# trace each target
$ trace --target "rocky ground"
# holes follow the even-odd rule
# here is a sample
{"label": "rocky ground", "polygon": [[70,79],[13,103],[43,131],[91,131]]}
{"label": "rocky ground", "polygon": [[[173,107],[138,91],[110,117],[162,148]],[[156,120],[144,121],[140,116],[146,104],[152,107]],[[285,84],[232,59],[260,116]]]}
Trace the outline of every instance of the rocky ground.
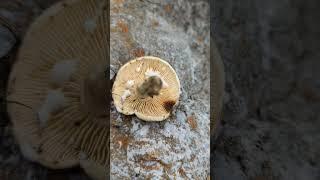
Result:
{"label": "rocky ground", "polygon": [[144,122],[134,117],[123,116],[112,109],[111,114],[111,175],[112,179],[131,179],[135,177],[139,179],[206,179],[209,175],[210,136],[209,131],[210,124],[209,115],[210,105],[209,86],[210,75],[209,54],[210,31],[209,20],[209,4],[205,1],[189,1],[179,0],[174,4],[169,0],[154,3],[138,1],[111,1],[110,42],[111,53],[110,58],[111,65],[117,73],[119,65],[139,56],[148,55],[160,57],[170,63],[175,70],[180,80],[181,86],[181,94],[179,104],[168,119],[162,122]]}
{"label": "rocky ground", "polygon": [[[226,77],[226,92],[221,133],[217,139],[212,157],[215,162],[212,166],[214,179],[251,179],[255,180],[268,179],[302,179],[311,180],[320,178],[320,148],[319,144],[320,136],[320,116],[319,112],[320,98],[319,92],[320,88],[319,76],[320,52],[316,42],[320,36],[319,13],[320,2],[309,0],[302,1],[294,0],[279,1],[275,0],[263,1],[244,0],[240,1],[224,0],[215,0],[211,7],[211,27],[225,65]],[[15,59],[19,45],[28,26],[43,10],[58,0],[2,0],[0,6],[0,100],[4,99],[6,82],[10,68]],[[53,171],[36,164],[29,162],[22,157],[11,133],[11,125],[6,114],[5,103],[0,103],[0,179],[28,179],[89,179],[79,168],[63,171]],[[173,14],[164,13],[165,21],[169,21],[179,18],[174,24],[186,27],[182,31],[186,34],[194,34],[191,27],[202,26],[197,20],[189,17],[181,18],[187,12],[179,11],[172,11]],[[191,16],[201,18],[202,7],[201,2],[189,0],[194,6],[185,5],[180,1],[176,7],[184,7],[192,10]],[[139,49],[130,55],[121,54],[127,59],[142,53]],[[168,11],[176,6],[165,6],[163,10]],[[122,30],[126,31],[125,25]]]}

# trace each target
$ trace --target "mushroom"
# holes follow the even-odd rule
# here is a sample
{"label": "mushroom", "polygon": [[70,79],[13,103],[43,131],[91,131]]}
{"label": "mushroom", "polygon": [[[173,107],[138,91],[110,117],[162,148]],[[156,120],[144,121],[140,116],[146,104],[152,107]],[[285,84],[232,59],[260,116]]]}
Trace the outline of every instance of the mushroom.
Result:
{"label": "mushroom", "polygon": [[144,56],[130,61],[121,67],[117,74],[112,90],[112,95],[117,111],[126,115],[130,115],[134,114],[139,118],[146,121],[161,121],[168,118],[173,108],[178,102],[180,94],[180,83],[176,73],[169,63],[159,58],[150,56]]}
{"label": "mushroom", "polygon": [[[109,115],[107,98],[109,86],[109,80],[106,75],[107,59],[109,55],[109,20],[108,1],[92,0],[68,0],[58,3],[44,12],[31,26],[26,34],[17,59],[10,74],[7,92],[7,106],[9,115],[13,124],[14,134],[20,146],[22,152],[29,160],[37,162],[51,168],[58,169],[71,167],[80,164],[88,173],[93,171],[86,165],[91,163],[101,167],[99,173],[105,175],[109,164]],[[85,154],[86,159],[81,159],[81,154]],[[90,31],[88,31],[88,18],[90,22]]]}

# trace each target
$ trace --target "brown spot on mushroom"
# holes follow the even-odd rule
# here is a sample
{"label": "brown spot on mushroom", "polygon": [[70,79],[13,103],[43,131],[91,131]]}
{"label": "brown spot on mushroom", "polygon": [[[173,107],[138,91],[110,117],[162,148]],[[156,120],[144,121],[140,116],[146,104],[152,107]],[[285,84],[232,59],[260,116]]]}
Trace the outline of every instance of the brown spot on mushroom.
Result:
{"label": "brown spot on mushroom", "polygon": [[134,57],[141,57],[145,55],[145,52],[143,48],[136,48],[138,49],[134,49],[133,52],[132,51]]}
{"label": "brown spot on mushroom", "polygon": [[120,28],[121,32],[126,33],[130,32],[129,31],[128,25],[123,21],[119,20],[117,23],[117,26]]}
{"label": "brown spot on mushroom", "polygon": [[170,101],[165,101],[163,104],[164,109],[168,112],[171,112],[173,108],[174,105],[176,104],[175,101],[169,100]]}
{"label": "brown spot on mushroom", "polygon": [[189,124],[191,128],[191,129],[195,130],[197,127],[197,123],[196,119],[194,115],[193,115],[187,118],[188,125]]}

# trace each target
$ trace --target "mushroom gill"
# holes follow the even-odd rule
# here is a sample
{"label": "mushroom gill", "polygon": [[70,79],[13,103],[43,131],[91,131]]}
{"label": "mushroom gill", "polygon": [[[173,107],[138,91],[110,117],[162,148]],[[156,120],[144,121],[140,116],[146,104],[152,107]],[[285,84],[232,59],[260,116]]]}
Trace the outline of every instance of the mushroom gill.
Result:
{"label": "mushroom gill", "polygon": [[[27,158],[51,168],[58,169],[70,167],[89,161],[102,167],[106,171],[109,164],[109,141],[108,104],[106,95],[109,88],[108,79],[105,75],[106,68],[108,64],[107,60],[109,55],[109,4],[107,0],[66,0],[55,5],[44,12],[30,27],[26,34],[17,59],[10,74],[7,94],[8,106],[8,112],[13,123],[13,129],[21,150]],[[58,102],[63,102],[63,106],[57,102],[51,101],[49,95],[52,91],[59,92],[56,97],[64,97]],[[40,110],[44,116],[42,123],[39,119]],[[15,101],[26,106],[22,106],[17,103],[9,103]]]}
{"label": "mushroom gill", "polygon": [[[116,77],[112,90],[112,94],[115,105],[118,111],[124,114],[129,115],[135,114],[138,117],[143,120],[150,121],[162,121],[169,117],[173,107],[178,103],[180,92],[180,83],[176,73],[169,63],[159,58],[150,56],[144,56],[130,61],[121,67]],[[133,82],[135,83],[128,87],[128,82]]]}

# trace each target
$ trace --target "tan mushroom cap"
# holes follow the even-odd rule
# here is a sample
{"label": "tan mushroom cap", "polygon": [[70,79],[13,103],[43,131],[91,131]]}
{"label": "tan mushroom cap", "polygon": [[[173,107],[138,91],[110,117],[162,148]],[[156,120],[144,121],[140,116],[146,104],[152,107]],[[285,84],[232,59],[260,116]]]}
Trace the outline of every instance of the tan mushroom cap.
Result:
{"label": "tan mushroom cap", "polygon": [[[18,58],[12,69],[9,79],[7,94],[7,106],[9,115],[13,123],[14,133],[23,154],[29,159],[54,169],[71,167],[79,164],[79,154],[84,153],[92,161],[106,168],[109,163],[109,131],[108,118],[109,112],[97,112],[87,107],[101,106],[102,101],[94,101],[103,99],[107,91],[107,84],[100,84],[108,81],[102,78],[100,71],[96,71],[96,67],[107,67],[106,59],[109,55],[109,23],[108,19],[109,14],[107,1],[95,0],[68,0],[58,3],[44,12],[30,27],[21,46]],[[65,104],[57,110],[51,113],[44,126],[41,125],[38,113],[46,99],[48,92],[53,90],[60,92],[64,95]],[[53,67],[58,63],[73,59],[76,63],[75,70],[67,80],[58,86],[50,81]],[[92,20],[97,24],[92,24],[89,29],[83,26],[88,20]],[[86,86],[96,86],[91,88]],[[14,101],[19,103],[10,103]]]}
{"label": "tan mushroom cap", "polygon": [[[172,110],[173,106],[177,105],[179,99],[180,93],[180,83],[178,77],[176,73],[169,63],[159,58],[150,56],[145,56],[130,61],[121,67],[117,74],[115,81],[113,85],[112,94],[115,105],[118,111],[126,115],[130,115],[135,114],[139,118],[143,120],[150,121],[161,121],[169,117]],[[138,87],[145,82],[148,77],[149,76],[145,74],[149,72],[160,75],[162,81],[162,87],[158,95],[150,97],[141,98],[137,90]],[[129,82],[133,82],[129,88],[127,84]],[[130,95],[126,94],[126,92],[130,92]],[[165,83],[166,87],[163,87]]]}

